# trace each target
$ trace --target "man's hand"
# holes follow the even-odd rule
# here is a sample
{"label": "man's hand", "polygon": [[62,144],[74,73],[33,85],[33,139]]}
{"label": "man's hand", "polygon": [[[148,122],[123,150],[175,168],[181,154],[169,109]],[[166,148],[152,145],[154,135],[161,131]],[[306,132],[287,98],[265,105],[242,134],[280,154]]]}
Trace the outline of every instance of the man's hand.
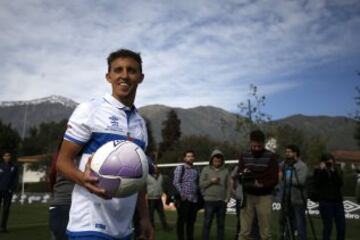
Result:
{"label": "man's hand", "polygon": [[214,184],[218,184],[220,182],[220,178],[218,177],[215,177],[211,178],[211,183]]}
{"label": "man's hand", "polygon": [[279,176],[279,180],[283,179],[283,171],[280,170],[278,176]]}
{"label": "man's hand", "polygon": [[252,171],[250,169],[246,168],[243,170],[243,173],[250,173]]}
{"label": "man's hand", "polygon": [[324,162],[320,162],[320,166],[319,164],[320,169],[322,169],[322,170],[326,168],[326,164]]}
{"label": "man's hand", "polygon": [[104,199],[112,199],[106,193],[105,189],[101,188],[97,185],[98,181],[98,178],[94,176],[91,176],[91,167],[90,169],[92,157],[90,157],[87,162],[85,168],[81,182],[81,185],[89,191],[89,192],[94,194]]}
{"label": "man's hand", "polygon": [[264,185],[258,182],[258,180],[255,180],[254,185],[255,187],[260,188],[264,186]]}
{"label": "man's hand", "polygon": [[180,195],[181,201],[185,201],[187,199],[186,196],[180,193]]}

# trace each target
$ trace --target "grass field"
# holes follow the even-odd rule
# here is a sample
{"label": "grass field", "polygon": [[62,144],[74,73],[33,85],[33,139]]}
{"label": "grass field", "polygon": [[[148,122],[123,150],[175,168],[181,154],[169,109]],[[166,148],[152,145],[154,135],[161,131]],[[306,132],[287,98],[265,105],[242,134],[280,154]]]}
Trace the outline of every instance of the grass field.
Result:
{"label": "grass field", "polygon": [[[48,228],[48,206],[44,204],[21,205],[19,204],[12,205],[9,222],[9,233],[0,233],[0,240],[17,240],[21,239],[36,240],[46,240],[50,239],[50,236]],[[346,239],[349,240],[355,240],[359,239],[360,233],[360,221],[351,220],[347,220]],[[176,240],[176,234],[175,229],[169,232],[163,232],[158,222],[156,222],[156,240]],[[227,215],[226,222],[226,240],[233,240],[235,232],[235,216],[231,215]],[[195,239],[201,239],[201,232],[203,220],[203,214],[199,212],[196,224],[195,233]],[[319,217],[312,217],[317,233],[317,239],[321,239],[320,235],[321,231],[321,223]],[[176,212],[167,211],[166,215],[170,224],[174,227],[176,222]],[[272,221],[273,226],[272,227],[274,235],[273,239],[277,239],[276,235],[278,226],[277,222],[278,222],[276,214],[274,214],[274,221]],[[308,239],[313,239],[310,229],[308,229]],[[215,236],[215,232],[212,230],[212,235]],[[213,225],[213,230],[215,229],[214,222]],[[215,240],[215,237],[211,238]],[[335,237],[331,238],[335,240]]]}

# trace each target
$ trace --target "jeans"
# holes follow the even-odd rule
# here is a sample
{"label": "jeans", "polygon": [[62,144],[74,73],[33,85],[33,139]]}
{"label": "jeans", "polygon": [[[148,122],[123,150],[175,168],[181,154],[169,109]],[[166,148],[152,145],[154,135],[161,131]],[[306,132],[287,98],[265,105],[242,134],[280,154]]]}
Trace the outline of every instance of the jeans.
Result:
{"label": "jeans", "polygon": [[209,240],[210,236],[210,231],[214,215],[216,215],[217,227],[217,240],[223,240],[224,238],[225,217],[226,207],[226,203],[223,201],[205,201],[205,212],[204,216],[203,235],[203,240]]}
{"label": "jeans", "polygon": [[[177,205],[177,215],[178,213],[177,222],[177,234],[178,240],[193,240],[194,238],[194,225],[196,220],[197,210],[197,204],[186,200],[184,201],[180,201]],[[184,232],[186,229],[186,238],[183,237],[185,237]]]}
{"label": "jeans", "polygon": [[239,237],[241,226],[240,218],[241,204],[241,200],[236,200],[235,211],[236,209],[236,231],[235,240],[237,240]]}
{"label": "jeans", "polygon": [[297,230],[299,240],[305,240],[307,239],[306,222],[305,210],[305,206],[301,205],[293,205],[290,210],[290,218],[291,216],[292,225],[295,230]]}
{"label": "jeans", "polygon": [[157,211],[162,226],[165,230],[169,228],[166,219],[163,206],[163,203],[161,199],[148,199],[150,221],[152,225],[154,229],[155,228],[155,224],[154,217],[155,211]]}
{"label": "jeans", "polygon": [[7,231],[7,225],[10,209],[12,197],[12,193],[8,191],[1,191],[0,194],[0,209],[2,204],[2,208],[1,225],[0,224],[1,230]]}
{"label": "jeans", "polygon": [[[282,205],[282,210],[280,214],[279,224],[280,234],[280,239],[286,239],[290,237],[288,234],[294,234],[295,231],[297,231],[299,240],[307,240],[306,219],[305,210],[306,212],[305,206],[301,205],[290,205],[286,207],[286,206]],[[287,227],[291,227],[290,229],[285,228]],[[287,225],[289,222],[290,226]]]}
{"label": "jeans", "polygon": [[337,233],[337,240],[344,240],[345,238],[345,216],[343,203],[341,202],[320,201],[319,203],[319,207],[320,213],[322,219],[323,225],[322,239],[325,240],[329,240],[331,235],[333,219],[334,219],[336,227]]}
{"label": "jeans", "polygon": [[69,215],[70,205],[51,205],[49,209],[49,224],[51,235],[51,239],[54,240],[67,240],[68,238],[66,234],[66,230],[69,218]]}

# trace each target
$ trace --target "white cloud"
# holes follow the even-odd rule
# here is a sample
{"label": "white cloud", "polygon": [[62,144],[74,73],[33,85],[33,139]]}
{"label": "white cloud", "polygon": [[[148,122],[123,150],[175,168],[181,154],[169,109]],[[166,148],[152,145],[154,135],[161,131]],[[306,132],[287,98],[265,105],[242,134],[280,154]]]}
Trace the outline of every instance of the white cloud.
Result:
{"label": "white cloud", "polygon": [[358,27],[360,23],[360,4],[354,0],[337,0],[330,4],[327,0],[303,1],[225,1],[221,4],[217,1],[110,1],[80,0],[76,1],[14,0],[0,2],[0,53],[3,63],[0,67],[0,100],[13,100],[37,98],[55,94],[81,101],[100,95],[109,89],[103,77],[106,70],[106,57],[109,52],[121,47],[128,47],[142,53],[146,78],[139,90],[137,104],[144,105],[156,103],[174,106],[191,107],[198,105],[213,105],[230,109],[245,98],[250,83],[256,84],[267,94],[277,94],[302,84],[286,80],[275,82],[271,79],[289,79],[293,75],[326,63],[340,61],[351,56],[359,56],[360,43],[353,40],[360,38]]}

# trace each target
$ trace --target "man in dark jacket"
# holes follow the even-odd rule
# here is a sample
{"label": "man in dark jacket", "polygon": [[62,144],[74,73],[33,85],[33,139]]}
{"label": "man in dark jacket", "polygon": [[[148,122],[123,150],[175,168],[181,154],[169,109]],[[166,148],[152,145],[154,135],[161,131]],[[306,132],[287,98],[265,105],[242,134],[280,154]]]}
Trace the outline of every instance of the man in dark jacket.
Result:
{"label": "man in dark jacket", "polygon": [[253,220],[256,212],[258,220],[260,236],[262,240],[270,240],[271,238],[270,224],[271,220],[272,204],[272,192],[278,181],[278,175],[279,169],[276,155],[273,153],[265,149],[265,136],[262,131],[258,130],[250,132],[250,151],[245,152],[240,156],[239,163],[240,180],[243,185],[243,189],[245,197],[245,205],[240,214],[241,222],[242,226],[240,232],[240,240],[244,240],[251,239],[251,232]]}
{"label": "man in dark jacket", "polygon": [[3,206],[2,210],[2,214],[0,228],[0,232],[7,232],[7,224],[12,197],[14,191],[15,191],[18,180],[18,168],[11,160],[12,157],[10,152],[6,152],[2,155],[3,160],[0,164],[0,206]]}
{"label": "man in dark jacket", "polygon": [[330,154],[324,154],[321,159],[318,169],[317,167],[314,172],[315,183],[319,192],[319,209],[323,224],[323,233],[322,240],[329,240],[331,235],[333,219],[335,221],[337,233],[337,240],[341,240],[345,239],[345,217],[343,201],[342,188],[341,190],[343,184],[342,173],[338,166],[336,165],[335,158]]}

